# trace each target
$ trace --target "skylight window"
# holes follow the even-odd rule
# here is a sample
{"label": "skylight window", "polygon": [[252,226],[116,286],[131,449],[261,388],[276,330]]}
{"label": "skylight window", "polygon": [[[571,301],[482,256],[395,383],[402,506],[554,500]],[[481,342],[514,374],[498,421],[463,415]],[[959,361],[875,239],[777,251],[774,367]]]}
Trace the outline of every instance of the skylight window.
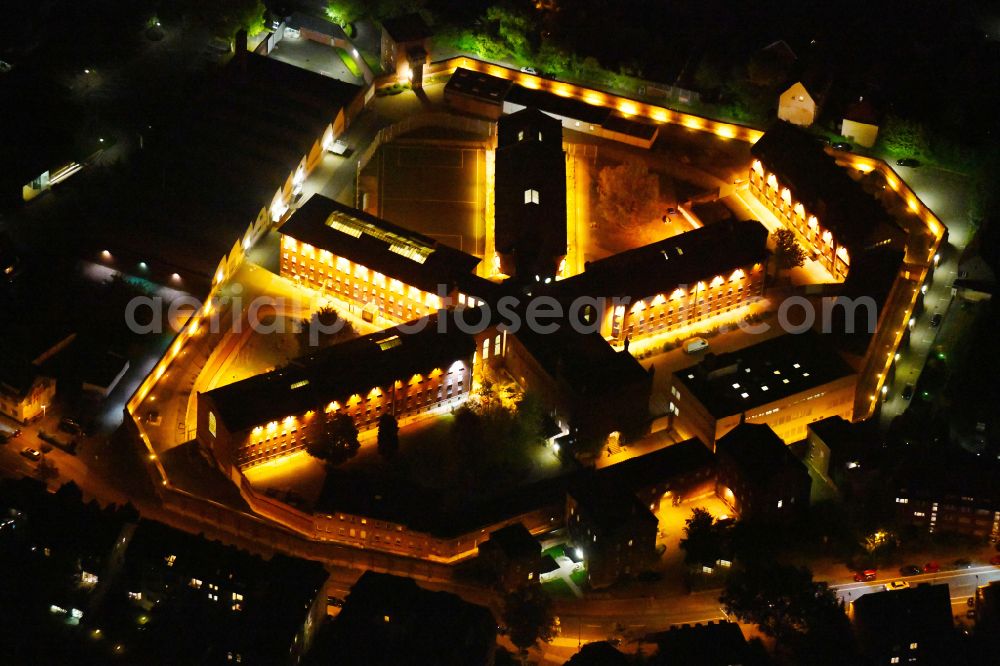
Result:
{"label": "skylight window", "polygon": [[401,338],[397,335],[392,335],[394,336],[377,341],[377,343],[382,351],[386,351],[395,347],[401,345]]}
{"label": "skylight window", "polygon": [[302,380],[291,384],[290,389],[294,390],[308,385],[310,381],[306,380]]}
{"label": "skylight window", "polygon": [[743,392],[742,394],[741,392],[741,397],[745,399],[749,397],[749,395],[747,392]]}
{"label": "skylight window", "polygon": [[347,224],[334,218],[329,221],[330,227],[336,230],[349,235],[355,238],[360,238],[362,234],[362,230],[358,227]]}
{"label": "skylight window", "polygon": [[780,370],[774,370],[773,374],[775,375],[779,375],[781,374]]}
{"label": "skylight window", "polygon": [[784,384],[788,384],[790,381],[789,379],[785,378],[782,380]]}
{"label": "skylight window", "polygon": [[810,375],[810,373],[808,372],[803,372],[802,375],[804,377],[809,377]]}
{"label": "skylight window", "polygon": [[794,365],[793,363],[793,368],[797,369],[800,368],[800,364],[799,363],[795,363]]}
{"label": "skylight window", "polygon": [[431,251],[427,248],[419,247],[411,245],[403,245],[394,243],[389,246],[390,251],[412,260],[420,264],[424,264]]}
{"label": "skylight window", "polygon": [[761,390],[766,392],[767,390],[768,392],[769,388],[767,385],[762,385],[761,388]]}
{"label": "skylight window", "polygon": [[740,384],[738,383],[733,383],[732,386],[734,389],[738,389],[740,388]]}
{"label": "skylight window", "polygon": [[535,204],[539,204],[539,192],[534,189],[526,189],[524,192],[524,203],[527,204],[531,203]]}

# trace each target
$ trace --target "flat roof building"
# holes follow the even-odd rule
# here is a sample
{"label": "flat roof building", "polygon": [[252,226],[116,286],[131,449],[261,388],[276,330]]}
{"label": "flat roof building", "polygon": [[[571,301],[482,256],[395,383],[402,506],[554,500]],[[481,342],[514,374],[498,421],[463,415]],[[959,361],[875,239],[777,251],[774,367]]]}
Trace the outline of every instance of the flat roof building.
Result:
{"label": "flat roof building", "polygon": [[513,83],[507,79],[459,67],[455,71],[444,88],[444,99],[452,109],[497,120],[503,114],[504,100]]}
{"label": "flat roof building", "polygon": [[719,355],[709,354],[696,366],[673,373],[671,392],[677,417],[710,446],[742,421],[768,424],[786,444],[805,439],[807,424],[836,414],[848,418],[852,416],[856,379],[856,373],[836,352],[822,335],[810,330],[800,334],[785,334],[734,352]]}

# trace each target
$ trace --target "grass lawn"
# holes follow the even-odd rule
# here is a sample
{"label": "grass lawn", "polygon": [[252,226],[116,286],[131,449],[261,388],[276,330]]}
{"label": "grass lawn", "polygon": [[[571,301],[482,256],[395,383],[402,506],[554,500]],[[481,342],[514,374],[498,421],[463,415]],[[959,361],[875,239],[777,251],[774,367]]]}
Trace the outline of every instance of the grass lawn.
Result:
{"label": "grass lawn", "polygon": [[575,597],[569,585],[561,578],[557,578],[553,580],[542,584],[543,591],[552,596],[565,597]]}
{"label": "grass lawn", "polygon": [[353,76],[361,78],[362,74],[360,69],[351,56],[342,48],[335,48],[336,52]]}
{"label": "grass lawn", "polygon": [[559,544],[546,549],[542,553],[542,557],[547,555],[551,555],[554,559],[561,556],[565,555],[565,544]]}
{"label": "grass lawn", "polygon": [[379,58],[372,54],[362,51],[361,55],[364,60],[376,77],[382,74],[383,70]]}
{"label": "grass lawn", "polygon": [[582,589],[586,586],[588,578],[588,574],[585,568],[572,572],[570,575],[571,580],[579,587]]}

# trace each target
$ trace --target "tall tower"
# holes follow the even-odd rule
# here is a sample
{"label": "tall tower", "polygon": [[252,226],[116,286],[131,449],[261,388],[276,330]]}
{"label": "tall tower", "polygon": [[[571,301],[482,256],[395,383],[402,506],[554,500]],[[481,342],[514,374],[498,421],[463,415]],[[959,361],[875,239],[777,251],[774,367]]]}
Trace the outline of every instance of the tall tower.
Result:
{"label": "tall tower", "polygon": [[525,282],[555,277],[567,250],[566,166],[562,143],[562,125],[559,120],[536,109],[528,108],[500,118],[498,122],[498,146],[496,152],[495,198],[495,244],[503,272]]}

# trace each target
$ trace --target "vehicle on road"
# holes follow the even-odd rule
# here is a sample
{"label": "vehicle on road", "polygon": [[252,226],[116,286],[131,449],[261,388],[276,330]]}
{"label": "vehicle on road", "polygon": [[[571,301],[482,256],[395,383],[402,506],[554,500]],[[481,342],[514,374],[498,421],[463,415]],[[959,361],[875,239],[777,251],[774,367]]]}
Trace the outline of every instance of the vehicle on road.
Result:
{"label": "vehicle on road", "polygon": [[994,555],[990,560],[990,564],[996,566],[1000,566],[1000,555]]}
{"label": "vehicle on road", "polygon": [[685,353],[692,354],[705,350],[709,347],[709,343],[704,338],[696,337],[685,341],[683,346]]}
{"label": "vehicle on road", "polygon": [[843,142],[836,142],[832,144],[832,149],[840,151],[851,151],[852,147],[851,143]]}
{"label": "vehicle on road", "polygon": [[932,561],[925,564],[923,568],[924,573],[938,573],[940,570],[940,564],[936,561]]}
{"label": "vehicle on road", "polygon": [[885,585],[885,590],[890,591],[905,589],[909,587],[909,583],[905,581],[901,580],[895,580]]}
{"label": "vehicle on road", "polygon": [[872,581],[876,579],[877,573],[877,569],[868,569],[856,572],[854,575],[854,582],[863,582]]}
{"label": "vehicle on road", "polygon": [[80,433],[82,429],[79,423],[75,420],[69,417],[65,417],[60,420],[59,429],[70,434],[75,435]]}
{"label": "vehicle on road", "polygon": [[533,67],[527,66],[525,67],[521,67],[520,70],[521,72],[534,75],[538,75],[539,73],[537,69]]}
{"label": "vehicle on road", "polygon": [[20,429],[12,428],[5,425],[0,425],[0,436],[2,436],[10,439],[18,437],[21,433]]}
{"label": "vehicle on road", "polygon": [[920,566],[914,565],[907,565],[900,568],[901,575],[906,576],[912,576],[921,574],[923,571]]}
{"label": "vehicle on road", "polygon": [[911,400],[914,392],[914,386],[911,384],[907,384],[904,388],[901,395],[902,398],[907,401]]}
{"label": "vehicle on road", "polygon": [[21,455],[33,461],[37,461],[41,459],[42,455],[39,451],[35,449],[30,447],[26,447],[21,451]]}
{"label": "vehicle on road", "polygon": [[920,166],[919,161],[913,158],[901,158],[896,161],[896,165],[913,168]]}
{"label": "vehicle on road", "polygon": [[942,320],[943,316],[941,313],[935,313],[932,317],[930,321],[930,326],[935,328],[939,326]]}

